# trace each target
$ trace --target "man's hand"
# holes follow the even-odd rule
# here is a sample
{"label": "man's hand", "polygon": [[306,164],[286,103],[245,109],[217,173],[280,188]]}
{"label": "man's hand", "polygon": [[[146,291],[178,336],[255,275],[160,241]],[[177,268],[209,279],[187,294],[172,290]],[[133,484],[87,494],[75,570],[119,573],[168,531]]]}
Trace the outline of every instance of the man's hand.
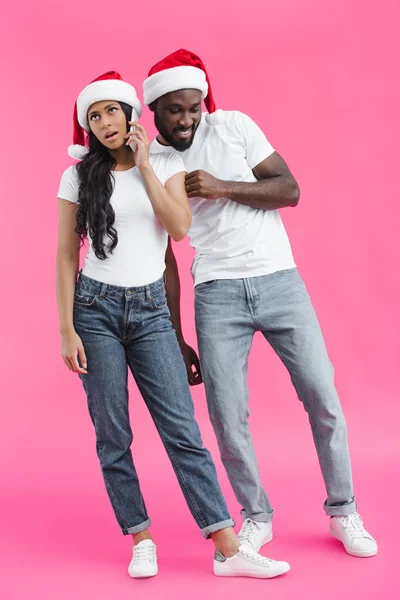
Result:
{"label": "man's hand", "polygon": [[207,199],[214,200],[225,196],[227,192],[226,186],[226,182],[216,178],[210,174],[202,170],[197,170],[186,174],[185,181],[186,192],[189,198],[194,197],[201,197]]}
{"label": "man's hand", "polygon": [[184,342],[184,341],[180,342],[180,347],[187,371],[188,381],[190,386],[194,386],[202,383],[203,382],[200,369],[200,364],[199,359],[194,349]]}

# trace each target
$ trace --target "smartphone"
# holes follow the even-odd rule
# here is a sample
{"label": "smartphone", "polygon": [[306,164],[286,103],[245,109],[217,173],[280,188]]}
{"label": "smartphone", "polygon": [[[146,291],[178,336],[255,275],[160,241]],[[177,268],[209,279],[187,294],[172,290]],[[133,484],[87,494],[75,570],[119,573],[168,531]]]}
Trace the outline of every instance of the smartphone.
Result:
{"label": "smartphone", "polygon": [[[131,121],[136,121],[136,123],[139,119],[139,116],[136,111],[135,108],[132,108]],[[134,142],[129,145],[132,151],[135,152],[136,150],[136,143]],[[130,131],[135,131],[135,127],[134,126],[130,126]]]}

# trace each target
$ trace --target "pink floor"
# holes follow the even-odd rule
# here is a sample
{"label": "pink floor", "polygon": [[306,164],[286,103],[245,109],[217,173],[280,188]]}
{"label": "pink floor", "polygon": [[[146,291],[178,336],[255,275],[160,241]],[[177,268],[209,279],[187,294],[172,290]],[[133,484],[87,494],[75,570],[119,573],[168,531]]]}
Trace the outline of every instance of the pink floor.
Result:
{"label": "pink floor", "polygon": [[[328,522],[321,508],[324,491],[305,416],[299,405],[294,409],[289,430],[285,435],[278,428],[278,414],[272,414],[268,439],[263,434],[266,426],[258,420],[256,406],[253,430],[262,467],[262,477],[267,486],[276,512],[274,524],[275,540],[263,549],[264,554],[289,561],[293,569],[290,573],[274,580],[218,579],[212,574],[212,543],[204,541],[191,518],[164,453],[143,407],[134,406],[133,417],[143,423],[134,443],[137,464],[153,525],[153,534],[158,544],[159,575],[152,580],[132,581],[127,573],[131,543],[129,538],[121,536],[110,509],[92,445],[92,433],[83,405],[74,407],[80,420],[75,434],[66,439],[60,434],[49,434],[40,440],[36,439],[25,449],[25,474],[23,480],[14,478],[12,469],[3,475],[0,511],[2,520],[0,545],[2,573],[0,583],[0,600],[82,600],[144,597],[152,599],[187,598],[250,598],[249,594],[265,594],[267,598],[376,600],[398,598],[398,551],[399,535],[395,504],[398,493],[398,457],[395,438],[388,423],[386,436],[382,430],[376,439],[369,441],[374,425],[374,415],[365,416],[362,423],[354,413],[348,417],[359,508],[367,526],[379,542],[379,556],[368,559],[359,559],[347,556],[339,542],[328,535]],[[205,441],[216,457],[215,443],[201,402],[198,410]],[[219,462],[217,462],[221,481],[233,516],[238,519],[238,507]],[[65,427],[72,428],[70,417],[66,417]],[[195,398],[202,398],[201,390],[195,392]]]}

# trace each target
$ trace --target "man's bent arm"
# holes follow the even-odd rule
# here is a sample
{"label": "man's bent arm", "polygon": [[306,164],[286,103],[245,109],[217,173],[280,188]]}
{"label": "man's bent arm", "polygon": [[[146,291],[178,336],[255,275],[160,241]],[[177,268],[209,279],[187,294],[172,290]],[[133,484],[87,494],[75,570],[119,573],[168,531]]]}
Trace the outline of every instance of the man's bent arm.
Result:
{"label": "man's bent arm", "polygon": [[254,175],[258,181],[254,182],[237,182],[220,180],[203,171],[196,171],[186,176],[186,189],[189,197],[198,196],[212,200],[223,197],[228,198],[238,203],[250,206],[256,209],[267,210],[273,210],[288,207],[293,207],[297,205],[299,200],[299,188],[297,183],[284,160],[278,153],[274,153],[256,166],[253,170]]}

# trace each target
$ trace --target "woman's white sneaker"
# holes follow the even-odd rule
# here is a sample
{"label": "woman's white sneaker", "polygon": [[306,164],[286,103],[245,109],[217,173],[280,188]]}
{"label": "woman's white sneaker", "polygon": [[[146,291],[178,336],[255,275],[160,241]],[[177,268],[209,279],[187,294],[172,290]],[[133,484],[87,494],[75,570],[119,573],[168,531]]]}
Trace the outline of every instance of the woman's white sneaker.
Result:
{"label": "woman's white sneaker", "polygon": [[358,513],[353,513],[347,516],[335,517],[330,518],[330,533],[342,542],[347,552],[351,555],[358,557],[371,557],[376,555],[378,550],[378,545],[374,538],[367,532],[363,526],[363,521]]}
{"label": "woman's white sneaker", "polygon": [[269,542],[273,539],[272,528],[272,522],[258,522],[248,518],[243,523],[240,531],[238,537],[241,545],[245,545],[251,548],[254,552],[258,552],[263,545]]}
{"label": "woman's white sneaker", "polygon": [[239,576],[257,578],[272,578],[284,574],[290,570],[290,566],[287,562],[281,561],[277,561],[264,557],[257,553],[247,546],[241,545],[237,553],[232,558],[226,558],[217,550],[214,561],[214,574],[218,576],[233,577]]}
{"label": "woman's white sneaker", "polygon": [[146,539],[135,545],[133,549],[133,556],[128,569],[129,575],[134,578],[139,578],[152,577],[157,575],[158,571],[156,550],[156,546],[152,540]]}

